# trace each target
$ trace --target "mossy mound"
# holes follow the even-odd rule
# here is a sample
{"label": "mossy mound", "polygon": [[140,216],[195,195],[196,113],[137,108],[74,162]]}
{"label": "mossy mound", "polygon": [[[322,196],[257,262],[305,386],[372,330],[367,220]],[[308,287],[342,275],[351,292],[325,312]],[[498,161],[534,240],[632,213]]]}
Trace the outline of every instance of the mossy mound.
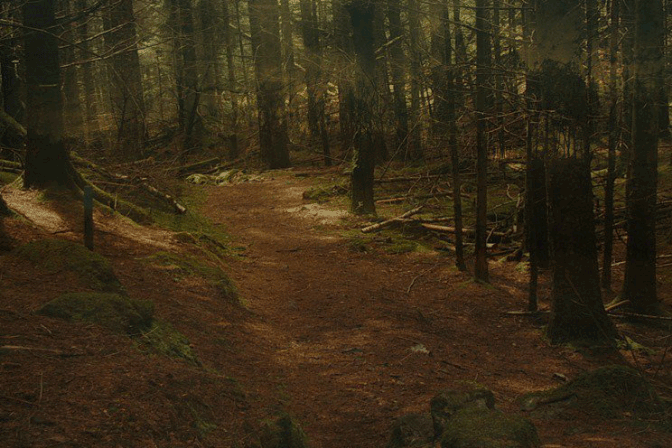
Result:
{"label": "mossy mound", "polygon": [[290,416],[283,413],[276,419],[272,421],[264,421],[259,437],[259,444],[253,446],[256,448],[308,448],[308,443],[306,435],[298,423]]}
{"label": "mossy mound", "polygon": [[622,417],[629,414],[644,418],[664,412],[664,406],[653,388],[635,369],[625,366],[614,365],[600,368],[593,371],[584,373],[566,384],[554,389],[526,394],[518,400],[523,410],[530,411],[534,417],[559,417],[572,418],[577,411],[592,416],[609,419]]}
{"label": "mossy mound", "polygon": [[193,365],[198,366],[202,365],[196,354],[191,346],[189,341],[185,336],[175,329],[168,323],[160,320],[154,319],[149,327],[144,329],[140,336],[139,340],[141,347],[150,352],[174,358],[181,359]]}
{"label": "mossy mound", "polygon": [[508,415],[498,411],[490,409],[466,408],[460,410],[448,421],[442,436],[441,443],[441,448],[533,448],[540,447],[541,443],[534,425],[525,418],[514,415]]}
{"label": "mossy mound", "polygon": [[386,448],[434,448],[434,432],[432,416],[429,414],[407,414],[396,420],[392,428],[390,440]]}
{"label": "mossy mound", "polygon": [[202,260],[196,257],[185,254],[176,254],[168,252],[159,252],[147,258],[149,261],[170,270],[175,281],[180,281],[190,276],[197,276],[202,278],[218,290],[222,298],[233,301],[238,299],[238,292],[233,282],[223,270],[218,267],[213,266]]}
{"label": "mossy mound", "polygon": [[18,257],[28,260],[34,265],[51,272],[69,271],[76,274],[84,286],[94,290],[121,293],[123,289],[108,260],[101,255],[87,249],[83,245],[60,239],[46,239],[32,242],[17,248],[14,252]]}
{"label": "mossy mound", "polygon": [[493,410],[495,406],[494,394],[488,389],[478,384],[474,383],[465,382],[457,385],[457,388],[445,389],[434,396],[430,402],[430,406],[434,427],[435,434],[440,435],[444,432],[449,422],[460,410],[464,409]]}
{"label": "mossy mound", "polygon": [[134,300],[120,294],[99,292],[90,293],[72,293],[64,294],[46,304],[38,310],[38,314],[70,320],[87,322],[97,324],[107,328],[117,333],[137,335],[151,327],[154,308],[153,302]]}

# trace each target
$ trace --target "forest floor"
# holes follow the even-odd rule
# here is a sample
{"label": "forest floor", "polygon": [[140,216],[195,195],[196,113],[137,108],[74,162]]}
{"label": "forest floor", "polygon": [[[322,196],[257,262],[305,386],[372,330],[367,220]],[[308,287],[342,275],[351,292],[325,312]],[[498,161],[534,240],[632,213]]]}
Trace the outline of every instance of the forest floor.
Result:
{"label": "forest floor", "polygon": [[[68,322],[35,314],[34,310],[61,293],[82,289],[63,272],[43,270],[9,253],[0,258],[0,447],[183,447],[245,447],[265,421],[280,411],[288,412],[301,424],[313,448],[382,448],[387,444],[392,423],[406,412],[428,412],[431,397],[461,381],[475,381],[493,390],[500,410],[520,414],[516,399],[526,392],[554,387],[584,371],[610,363],[635,365],[667,395],[672,381],[672,356],[660,360],[670,343],[669,332],[617,321],[620,331],[650,350],[582,349],[549,345],[542,333],[543,319],[506,314],[525,307],[527,275],[516,262],[490,261],[491,284],[475,284],[470,274],[456,271],[452,255],[429,248],[397,251],[387,236],[373,236],[364,243],[356,237],[365,221],[346,214],[339,203],[313,204],[302,199],[303,192],[338,172],[316,172],[299,178],[293,170],[267,173],[252,182],[201,188],[206,192],[199,211],[230,235],[231,254],[220,264],[237,285],[241,303],[220,298],[212,285],[198,276],[178,276],[173,268],[153,262],[153,255],[166,252],[185,257],[204,253],[166,230],[139,226],[97,211],[96,251],[108,258],[129,296],[154,302],[157,315],[188,337],[203,366],[197,367],[178,359],[146,354],[133,339],[87,323]],[[672,434],[659,428],[658,422],[620,418],[609,420],[581,414],[575,419],[533,419],[545,447],[672,447]],[[81,241],[79,218],[51,202],[36,199],[34,194],[8,190],[2,194],[22,218],[5,220],[5,227],[18,243],[49,237]],[[547,277],[542,278],[542,307],[547,307]],[[669,303],[672,286],[660,292]]]}

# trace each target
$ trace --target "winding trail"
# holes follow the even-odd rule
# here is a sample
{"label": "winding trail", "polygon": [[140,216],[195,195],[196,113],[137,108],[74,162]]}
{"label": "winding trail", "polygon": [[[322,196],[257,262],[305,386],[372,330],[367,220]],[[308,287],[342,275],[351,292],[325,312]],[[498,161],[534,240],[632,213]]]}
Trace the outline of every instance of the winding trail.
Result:
{"label": "winding trail", "polygon": [[[490,316],[516,305],[510,293],[474,286],[468,274],[458,273],[452,267],[452,260],[431,252],[396,255],[353,251],[342,235],[345,225],[336,212],[304,204],[301,193],[310,186],[309,181],[282,174],[273,180],[210,189],[205,213],[216,222],[224,225],[237,244],[247,247],[245,261],[232,264],[233,275],[250,310],[258,317],[247,324],[246,332],[255,343],[257,369],[235,373],[246,377],[244,383],[278,390],[282,405],[301,420],[314,448],[365,448],[385,446],[392,421],[407,412],[426,412],[431,396],[455,380],[518,375],[523,367],[509,354],[511,348],[535,350],[519,334],[522,326],[514,321],[499,322]],[[528,378],[508,380],[511,394],[530,386]],[[470,306],[471,300],[486,300],[498,297],[489,311],[481,302]]]}

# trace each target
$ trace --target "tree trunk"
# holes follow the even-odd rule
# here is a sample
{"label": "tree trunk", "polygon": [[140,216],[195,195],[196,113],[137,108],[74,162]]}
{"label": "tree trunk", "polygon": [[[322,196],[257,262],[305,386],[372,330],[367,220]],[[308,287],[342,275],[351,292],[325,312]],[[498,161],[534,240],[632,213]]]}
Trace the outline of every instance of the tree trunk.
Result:
{"label": "tree trunk", "polygon": [[656,219],[658,148],[659,128],[657,100],[660,92],[664,64],[662,50],[664,35],[661,0],[636,0],[635,67],[633,113],[631,177],[628,178],[627,225],[628,236],[623,298],[629,300],[633,311],[644,314],[654,314],[660,311],[656,288]]}
{"label": "tree trunk", "polygon": [[137,48],[137,37],[132,0],[112,0],[104,15],[105,39],[107,53],[111,55],[111,62],[109,71],[112,85],[110,89],[112,110],[115,121],[117,134],[116,141],[117,148],[125,157],[134,157],[138,155],[146,138],[145,108],[139,59]]}
{"label": "tree trunk", "polygon": [[[96,98],[94,68],[89,49],[89,25],[87,20],[83,20],[79,25],[77,29],[79,42],[79,59],[86,61],[81,66],[81,77],[84,94],[84,115],[85,121],[83,125],[83,129],[87,146],[89,145],[92,136],[97,136],[100,130],[100,127],[97,110],[97,102]],[[87,7],[87,0],[77,0],[77,10],[85,10]]]}
{"label": "tree trunk", "polygon": [[408,107],[406,101],[406,92],[405,67],[407,63],[406,57],[403,50],[403,39],[404,35],[401,19],[401,11],[400,0],[388,0],[387,13],[389,28],[390,51],[391,79],[394,91],[393,97],[394,101],[395,131],[396,129],[395,153],[400,155],[402,160],[409,157],[409,142]]}
{"label": "tree trunk", "polygon": [[420,37],[421,30],[420,19],[420,4],[415,0],[407,0],[408,4],[409,36],[410,58],[411,88],[411,97],[409,114],[409,118],[411,127],[409,137],[409,155],[412,160],[418,160],[423,157],[421,112],[420,108],[421,102],[421,90],[422,71],[421,60]]}
{"label": "tree trunk", "polygon": [[220,107],[220,99],[222,88],[220,80],[220,50],[224,43],[221,37],[225,32],[220,34],[220,30],[225,31],[220,22],[221,18],[226,17],[228,21],[228,14],[220,13],[213,0],[200,0],[198,4],[198,10],[201,46],[203,55],[199,64],[198,72],[201,73],[201,83],[202,109],[205,119],[219,125],[221,120]]}
{"label": "tree trunk", "polygon": [[[65,128],[64,132],[68,139],[74,140],[83,135],[83,116],[81,100],[79,89],[79,79],[77,68],[75,61],[76,57],[75,46],[69,43],[61,48],[60,55],[60,65],[66,67],[62,70],[63,84],[64,110],[64,118]],[[62,37],[71,42],[75,41],[76,28],[77,22],[71,22],[66,24],[62,31]],[[61,1],[62,13],[65,17],[69,17],[73,14],[72,7],[72,0]]]}
{"label": "tree trunk", "polygon": [[307,51],[307,59],[305,79],[308,97],[308,120],[312,141],[321,143],[323,151],[325,166],[331,166],[331,160],[328,133],[325,114],[325,103],[326,89],[321,85],[322,69],[322,54],[315,0],[300,0],[302,23],[302,29],[304,44]]}
{"label": "tree trunk", "polygon": [[222,0],[223,19],[221,25],[226,54],[227,68],[228,92],[230,100],[231,109],[230,122],[230,132],[227,138],[229,142],[228,157],[231,160],[235,160],[239,156],[238,143],[238,136],[237,132],[238,126],[238,90],[236,82],[236,68],[234,63],[233,46],[233,40],[231,34],[231,18],[228,0]]}
{"label": "tree trunk", "polygon": [[27,148],[25,165],[24,186],[42,188],[53,186],[72,187],[69,156],[63,141],[63,103],[60,87],[60,73],[58,43],[56,37],[51,34],[36,30],[49,30],[56,24],[54,6],[54,0],[35,0],[23,4],[23,25],[28,28],[24,35],[24,44],[26,76],[27,122]]}
{"label": "tree trunk", "polygon": [[477,41],[476,96],[477,133],[476,137],[477,155],[477,196],[475,254],[475,279],[484,282],[489,282],[486,242],[487,238],[487,156],[486,113],[488,108],[489,72],[491,68],[490,59],[490,44],[487,26],[488,17],[486,0],[476,0],[476,27]]}
{"label": "tree trunk", "polygon": [[552,160],[550,168],[551,229],[554,263],[551,315],[547,332],[552,344],[557,344],[580,340],[605,341],[613,341],[616,335],[615,327],[607,315],[602,302],[600,286],[598,281],[599,275],[593,213],[592,190],[589,165],[582,159],[569,158]]}
{"label": "tree trunk", "polygon": [[353,33],[353,45],[357,60],[353,117],[353,124],[356,128],[354,135],[354,142],[353,165],[351,180],[352,188],[351,209],[354,214],[375,214],[375,204],[373,190],[375,157],[373,119],[373,114],[376,91],[375,81],[376,77],[373,26],[375,11],[375,3],[369,0],[351,0],[347,5],[347,9],[350,15]]}
{"label": "tree trunk", "polygon": [[287,125],[285,115],[285,96],[283,92],[282,57],[279,30],[279,11],[277,0],[251,0],[249,3],[252,44],[255,51],[254,57],[257,86],[257,101],[259,128],[260,152],[263,163],[270,169],[285,168],[290,166],[288,144]]}
{"label": "tree trunk", "polygon": [[605,184],[605,192],[604,245],[601,284],[604,289],[611,290],[611,266],[613,259],[614,200],[615,169],[616,151],[620,135],[620,129],[618,117],[619,98],[617,74],[618,48],[620,35],[619,34],[620,1],[612,1],[610,13],[610,67],[609,78],[610,108],[608,122],[608,161],[607,176]]}
{"label": "tree trunk", "polygon": [[184,138],[182,152],[187,153],[199,150],[202,146],[204,129],[202,119],[198,111],[200,100],[199,77],[195,42],[194,21],[191,0],[178,0],[180,24],[180,54],[183,65],[183,84],[182,89],[184,110],[182,115],[184,120],[183,125]]}

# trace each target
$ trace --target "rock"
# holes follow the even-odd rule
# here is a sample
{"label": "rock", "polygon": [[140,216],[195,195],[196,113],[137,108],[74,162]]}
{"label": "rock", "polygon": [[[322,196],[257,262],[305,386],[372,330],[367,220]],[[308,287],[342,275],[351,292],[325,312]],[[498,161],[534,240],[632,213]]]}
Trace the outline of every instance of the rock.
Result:
{"label": "rock", "polygon": [[535,426],[528,420],[522,417],[514,415],[508,415],[493,409],[484,409],[476,407],[468,407],[458,411],[447,421],[441,440],[441,448],[539,448],[541,444]]}
{"label": "rock", "polygon": [[433,422],[431,414],[419,414],[415,413],[405,415],[397,419],[392,428],[390,441],[386,448],[432,448],[434,440],[434,435]]}
{"label": "rock", "polygon": [[486,388],[474,383],[464,383],[457,389],[445,389],[432,398],[430,405],[434,429],[437,438],[441,436],[449,420],[460,410],[470,408],[482,410],[490,410],[494,409],[495,402],[493,393]]}

